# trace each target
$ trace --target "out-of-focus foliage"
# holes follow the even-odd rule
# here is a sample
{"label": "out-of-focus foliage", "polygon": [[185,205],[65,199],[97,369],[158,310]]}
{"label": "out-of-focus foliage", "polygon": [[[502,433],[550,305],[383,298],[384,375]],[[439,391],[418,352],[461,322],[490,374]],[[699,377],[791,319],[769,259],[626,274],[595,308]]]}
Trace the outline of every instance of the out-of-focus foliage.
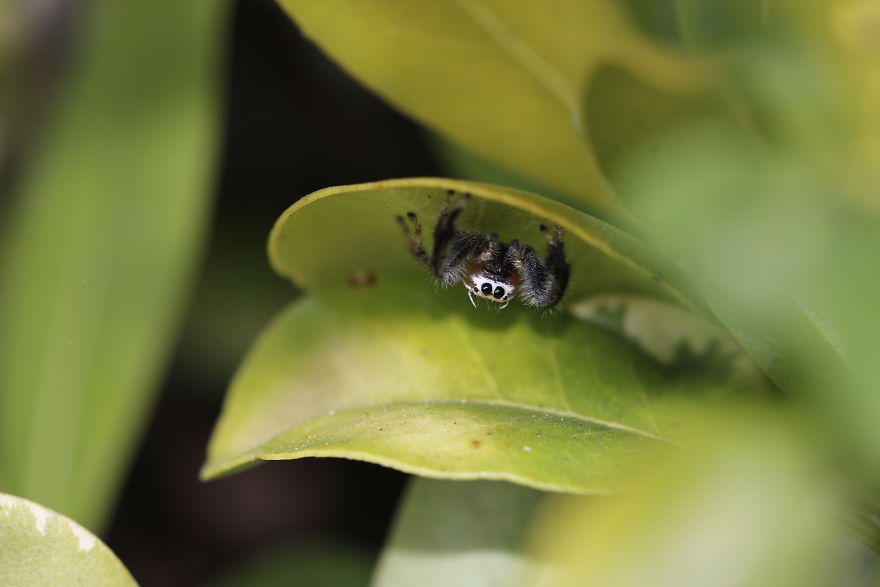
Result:
{"label": "out-of-focus foliage", "polygon": [[78,47],[49,120],[22,175],[9,228],[11,232],[5,258],[0,316],[0,487],[42,502],[93,528],[101,526],[152,402],[151,395],[162,373],[202,241],[218,143],[218,60],[226,9],[226,2],[99,0],[83,11]]}
{"label": "out-of-focus foliage", "polygon": [[813,443],[778,415],[752,414],[709,419],[711,426],[691,439],[691,447],[676,454],[657,455],[642,468],[638,488],[626,494],[604,499],[562,499],[546,509],[542,519],[535,524],[530,540],[532,555],[543,563],[541,579],[527,584],[544,586],[703,586],[796,587],[868,584],[872,567],[868,553],[841,532],[839,524],[839,486],[822,463],[824,450],[804,451]]}
{"label": "out-of-focus foliage", "polygon": [[535,195],[483,185],[435,179],[414,179],[343,187],[319,192],[297,203],[279,221],[271,236],[270,253],[274,268],[311,292],[312,297],[298,301],[269,328],[237,375],[212,441],[204,475],[214,476],[257,461],[318,456],[338,456],[372,461],[429,476],[458,479],[506,479],[534,487],[599,494],[614,489],[628,456],[661,439],[674,439],[696,419],[702,402],[736,394],[728,377],[700,379],[673,376],[606,329],[563,313],[548,317],[516,304],[500,313],[496,308],[472,308],[462,287],[436,292],[425,269],[413,260],[395,216],[414,211],[428,227],[445,201],[471,195],[459,219],[464,227],[499,231],[503,240],[519,236],[541,248],[540,224],[559,224],[564,229],[567,255],[574,269],[568,295],[574,299],[608,288],[686,300],[687,282],[676,283],[677,269],[632,238],[591,217]]}
{"label": "out-of-focus foliage", "polygon": [[401,585],[419,585],[423,587],[440,587],[453,584],[480,587],[503,585],[517,585],[524,576],[532,576],[538,572],[539,560],[525,550],[524,539],[547,494],[515,485],[492,482],[471,482],[467,483],[414,479],[401,505],[396,522],[373,578],[373,587],[395,587]]}
{"label": "out-of-focus foliage", "polygon": [[234,369],[264,326],[279,310],[287,305],[295,293],[284,280],[274,275],[268,266],[254,261],[264,257],[262,242],[257,245],[242,243],[243,239],[250,237],[250,231],[242,230],[244,235],[221,229],[216,234],[219,238],[212,244],[213,250],[203,268],[200,281],[193,295],[194,302],[187,316],[179,351],[187,367],[186,376],[201,384],[192,387],[212,394],[226,386]]}
{"label": "out-of-focus foliage", "polygon": [[[637,30],[627,17],[627,8],[616,1],[553,0],[539,4],[517,0],[408,1],[366,2],[343,0],[322,3],[280,0],[303,31],[352,74],[395,105],[479,153],[567,193],[572,202],[595,208],[614,208],[615,197],[596,161],[593,145],[584,138],[590,132],[582,110],[582,96],[604,66],[617,66],[661,92],[702,95],[707,81],[707,70]],[[616,120],[625,122],[630,112],[622,108]]]}
{"label": "out-of-focus foliage", "polygon": [[31,501],[5,494],[0,494],[0,585],[16,586],[33,585],[49,585],[61,587],[80,585],[97,585],[109,587],[133,586],[137,584],[123,565],[102,541],[74,521]]}
{"label": "out-of-focus foliage", "polygon": [[640,295],[600,294],[583,299],[570,309],[575,316],[602,326],[622,336],[660,364],[669,372],[687,373],[691,377],[703,374],[711,376],[722,375],[729,378],[731,383],[747,388],[758,389],[765,385],[764,375],[728,334],[719,326],[694,313],[671,303]]}
{"label": "out-of-focus foliage", "polygon": [[471,151],[437,133],[427,132],[427,137],[434,153],[448,176],[463,180],[503,186],[537,194],[558,201],[565,201],[565,196],[556,192],[543,183],[532,180],[519,174],[507,167],[502,166],[475,154]]}
{"label": "out-of-focus foliage", "polygon": [[[662,156],[630,152],[621,165],[618,193],[647,224],[666,250],[689,269],[714,313],[779,386],[807,401],[822,420],[822,433],[841,441],[859,473],[880,484],[880,431],[873,416],[880,412],[880,368],[880,316],[875,307],[880,295],[880,268],[874,259],[880,247],[880,208],[877,196],[880,144],[878,69],[880,65],[876,36],[880,15],[877,2],[683,3],[681,18],[686,25],[686,46],[693,52],[710,56],[718,62],[725,93],[738,102],[743,121],[737,126],[719,117],[669,128]],[[649,96],[651,90],[632,86],[634,95]]]}
{"label": "out-of-focus foliage", "polygon": [[23,2],[7,1],[0,3],[0,172],[7,155],[7,144],[9,137],[12,115],[17,96],[17,85],[20,75],[20,59],[23,31]]}

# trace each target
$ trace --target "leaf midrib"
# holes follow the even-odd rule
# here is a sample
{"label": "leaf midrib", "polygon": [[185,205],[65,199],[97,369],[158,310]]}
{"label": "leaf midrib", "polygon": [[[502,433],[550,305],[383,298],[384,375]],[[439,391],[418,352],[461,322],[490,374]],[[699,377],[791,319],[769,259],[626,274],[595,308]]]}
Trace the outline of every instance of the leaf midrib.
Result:
{"label": "leaf midrib", "polygon": [[[352,406],[335,411],[334,416],[350,412],[357,412],[367,410],[384,410],[406,406],[472,406],[515,409],[540,415],[571,419],[576,421],[623,432],[656,441],[674,443],[674,440],[653,433],[649,431],[619,423],[604,420],[575,412],[502,400],[478,400],[463,398],[459,399],[437,399],[382,402],[359,406]],[[261,442],[256,446],[243,451],[234,456],[222,458],[222,462],[229,463],[242,462],[260,451],[261,446],[271,443],[277,438],[328,416],[319,416],[290,427]],[[209,470],[227,467],[224,465],[209,463],[205,468]]]}

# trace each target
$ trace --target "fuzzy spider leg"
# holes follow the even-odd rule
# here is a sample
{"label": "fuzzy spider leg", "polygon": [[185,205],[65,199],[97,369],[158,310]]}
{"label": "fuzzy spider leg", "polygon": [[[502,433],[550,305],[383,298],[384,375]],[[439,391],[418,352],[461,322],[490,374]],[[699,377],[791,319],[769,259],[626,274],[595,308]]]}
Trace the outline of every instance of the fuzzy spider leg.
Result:
{"label": "fuzzy spider leg", "polygon": [[468,263],[475,251],[481,250],[487,246],[488,239],[480,234],[468,231],[455,231],[446,250],[438,261],[438,270],[436,274],[446,285],[453,285],[459,283],[463,280],[468,269]]}
{"label": "fuzzy spider leg", "polygon": [[548,252],[544,264],[554,279],[547,297],[539,307],[550,307],[555,305],[560,301],[566,290],[570,279],[570,265],[565,256],[562,229],[559,225],[554,225],[552,233],[543,223],[539,228],[548,240]]}
{"label": "fuzzy spider leg", "polygon": [[422,233],[422,228],[416,214],[412,212],[407,212],[407,217],[412,225],[412,234],[403,216],[396,217],[406,237],[408,246],[410,251],[419,261],[427,266],[431,266],[431,261],[426,251],[424,250],[421,237]]}
{"label": "fuzzy spider leg", "polygon": [[434,231],[434,241],[431,256],[426,252],[422,240],[422,227],[417,215],[413,212],[407,212],[407,218],[412,226],[412,233],[402,215],[397,217],[406,237],[410,251],[417,259],[431,269],[432,273],[446,284],[451,285],[459,283],[465,274],[468,259],[475,249],[483,247],[488,240],[481,235],[467,231],[456,231],[455,220],[464,208],[464,202],[470,198],[466,193],[464,199],[450,207],[450,199],[446,200],[438,216]]}
{"label": "fuzzy spider leg", "polygon": [[507,246],[499,242],[499,237],[498,233],[493,233],[487,238],[482,235],[478,235],[479,239],[474,242],[475,253],[482,268],[487,272],[493,275],[500,276],[504,276],[510,272],[506,268],[508,259],[507,252]]}
{"label": "fuzzy spider leg", "polygon": [[567,286],[570,275],[570,265],[565,257],[562,230],[561,226],[555,225],[552,234],[546,225],[541,224],[539,228],[548,240],[548,255],[545,261],[546,265],[558,280],[563,291]]}
{"label": "fuzzy spider leg", "polygon": [[570,275],[570,266],[565,256],[561,228],[557,225],[552,233],[542,224],[540,228],[548,240],[548,251],[546,259],[542,260],[532,247],[522,245],[516,240],[511,241],[507,254],[507,260],[516,268],[521,280],[522,299],[528,305],[544,308],[555,306],[561,299],[567,287]]}
{"label": "fuzzy spider leg", "polygon": [[433,250],[431,261],[432,265],[432,269],[437,276],[440,277],[445,258],[450,244],[454,242],[456,236],[455,221],[464,208],[464,203],[468,198],[467,196],[450,207],[451,201],[451,193],[445,201],[437,219],[433,234],[434,239]]}

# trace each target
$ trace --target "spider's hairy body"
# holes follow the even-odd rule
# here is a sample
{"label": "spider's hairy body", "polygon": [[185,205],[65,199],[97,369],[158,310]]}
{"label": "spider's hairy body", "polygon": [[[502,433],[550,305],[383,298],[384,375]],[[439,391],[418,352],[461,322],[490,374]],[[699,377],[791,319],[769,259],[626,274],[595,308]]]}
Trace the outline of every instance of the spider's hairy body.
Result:
{"label": "spider's hairy body", "polygon": [[469,196],[451,207],[448,199],[438,215],[434,230],[434,246],[430,255],[424,250],[421,239],[422,227],[416,214],[408,211],[406,219],[399,215],[398,220],[403,228],[411,253],[421,262],[445,285],[463,284],[474,306],[474,296],[502,304],[502,309],[517,295],[526,305],[543,308],[550,308],[558,304],[564,294],[569,280],[570,268],[565,256],[561,228],[556,226],[552,232],[542,225],[541,230],[548,240],[548,254],[543,260],[530,246],[521,244],[516,238],[508,243],[500,242],[497,232],[487,236],[473,231],[456,230],[455,221]]}

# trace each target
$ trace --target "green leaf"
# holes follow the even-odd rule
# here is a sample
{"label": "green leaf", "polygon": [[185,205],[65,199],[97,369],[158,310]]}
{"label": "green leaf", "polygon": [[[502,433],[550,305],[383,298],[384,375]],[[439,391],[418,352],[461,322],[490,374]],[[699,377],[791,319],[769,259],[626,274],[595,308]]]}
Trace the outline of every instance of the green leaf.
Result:
{"label": "green leaf", "polygon": [[661,438],[672,439],[695,418],[698,404],[707,395],[725,394],[731,388],[722,380],[695,382],[671,377],[622,338],[565,313],[546,316],[515,304],[502,312],[472,308],[462,288],[435,289],[426,271],[411,257],[394,216],[415,209],[426,222],[435,216],[450,190],[473,194],[460,218],[462,227],[500,231],[503,238],[544,239],[536,227],[541,221],[563,225],[573,272],[572,298],[605,288],[649,291],[657,295],[681,295],[665,281],[650,278],[659,265],[674,275],[674,266],[654,257],[636,240],[588,216],[530,194],[447,180],[413,179],[328,189],[303,199],[282,216],[272,234],[269,253],[276,269],[313,294],[296,302],[264,333],[236,376],[210,446],[203,476],[209,478],[263,460],[332,456],[365,460],[428,476],[455,479],[505,479],[539,488],[598,493],[613,490],[629,456]]}
{"label": "green leaf", "polygon": [[407,113],[446,134],[466,148],[570,194],[579,203],[597,207],[613,207],[614,197],[585,138],[589,129],[582,111],[583,97],[603,65],[618,65],[653,88],[674,93],[693,93],[703,86],[706,72],[637,30],[630,21],[625,7],[614,1],[553,0],[537,6],[527,1],[443,0],[369,2],[340,0],[317,3],[299,0],[278,0],[304,32],[356,78]]}
{"label": "green leaf", "polygon": [[29,500],[5,494],[0,495],[0,585],[49,585],[61,587],[78,585],[113,586],[133,586],[137,584],[124,566],[107,546],[87,530],[72,520]]}
{"label": "green leaf", "polygon": [[52,120],[22,178],[6,253],[0,309],[0,474],[2,487],[69,514],[93,529],[101,525],[152,402],[152,395],[162,374],[203,237],[218,139],[217,60],[227,3],[115,0],[89,3],[78,38],[82,39]]}
{"label": "green leaf", "polygon": [[367,277],[381,281],[388,275],[407,276],[424,281],[425,269],[412,259],[396,217],[410,212],[417,213],[428,234],[444,202],[468,194],[472,196],[459,218],[460,225],[484,233],[498,232],[502,241],[518,238],[543,252],[545,240],[538,227],[542,224],[562,226],[566,242],[566,254],[572,266],[572,276],[566,299],[572,301],[599,291],[642,292],[675,300],[691,307],[700,307],[699,298],[682,273],[673,263],[653,252],[648,246],[618,229],[593,217],[538,195],[502,187],[438,178],[411,178],[328,188],[305,197],[289,208],[277,221],[270,237],[269,250],[270,260],[275,270],[301,288],[317,292],[329,289],[348,288]]}
{"label": "green leaf", "polygon": [[372,583],[374,587],[409,585],[431,586],[464,585],[479,587],[518,585],[524,577],[535,572],[536,561],[525,552],[522,543],[530,524],[546,495],[541,492],[509,484],[486,482],[457,483],[420,479],[413,479],[399,511],[389,540],[385,547]]}
{"label": "green leaf", "polygon": [[675,152],[674,132],[684,129],[699,129],[707,135],[722,137],[732,136],[754,138],[734,113],[730,98],[724,97],[717,87],[708,87],[702,92],[680,93],[656,87],[616,64],[610,64],[596,71],[588,92],[583,97],[583,116],[586,122],[587,140],[594,151],[599,169],[624,205],[631,206],[625,186],[633,177],[632,161],[638,160],[640,164],[652,162],[659,166],[668,165]]}
{"label": "green leaf", "polygon": [[694,397],[673,383],[665,386],[658,368],[614,335],[569,317],[544,320],[524,310],[508,308],[505,314],[475,311],[458,292],[432,293],[430,285],[387,281],[371,288],[307,298],[294,303],[263,335],[235,378],[210,446],[204,477],[212,477],[258,461],[320,456],[332,456],[364,460],[427,476],[460,479],[504,479],[546,489],[598,493],[610,491],[627,457],[666,434],[672,435],[694,415],[688,408]]}
{"label": "green leaf", "polygon": [[572,306],[571,312],[578,317],[603,326],[621,335],[664,367],[667,373],[687,373],[691,376],[703,373],[714,377],[720,375],[736,386],[746,388],[761,388],[767,386],[766,378],[757,366],[724,329],[698,315],[672,304],[643,296],[611,294],[598,294],[585,299]]}
{"label": "green leaf", "polygon": [[438,133],[426,132],[428,143],[440,165],[444,176],[467,181],[492,184],[543,195],[545,197],[558,201],[565,201],[565,195],[556,193],[545,184],[531,180],[475,154]]}
{"label": "green leaf", "polygon": [[[628,186],[621,194],[643,218],[649,219],[658,234],[657,242],[687,266],[713,314],[778,387],[807,404],[825,424],[821,432],[847,453],[846,459],[876,484],[880,476],[880,435],[874,416],[880,406],[877,390],[878,322],[875,309],[880,280],[873,254],[880,243],[877,216],[852,200],[859,190],[870,190],[870,180],[854,181],[849,167],[828,167],[799,152],[808,142],[805,135],[759,154],[751,141],[701,130],[682,129],[669,135],[665,161],[650,156],[630,161]],[[784,84],[803,89],[823,78],[817,73],[808,76],[800,72]],[[781,59],[766,48],[744,70]],[[828,138],[824,148],[845,153],[853,151],[852,143]],[[783,111],[796,95],[787,90],[776,108]],[[812,103],[813,116],[806,120],[823,120],[824,109]],[[772,93],[757,83],[755,93]],[[773,95],[780,84],[773,78]],[[806,89],[799,94],[814,99]]]}

